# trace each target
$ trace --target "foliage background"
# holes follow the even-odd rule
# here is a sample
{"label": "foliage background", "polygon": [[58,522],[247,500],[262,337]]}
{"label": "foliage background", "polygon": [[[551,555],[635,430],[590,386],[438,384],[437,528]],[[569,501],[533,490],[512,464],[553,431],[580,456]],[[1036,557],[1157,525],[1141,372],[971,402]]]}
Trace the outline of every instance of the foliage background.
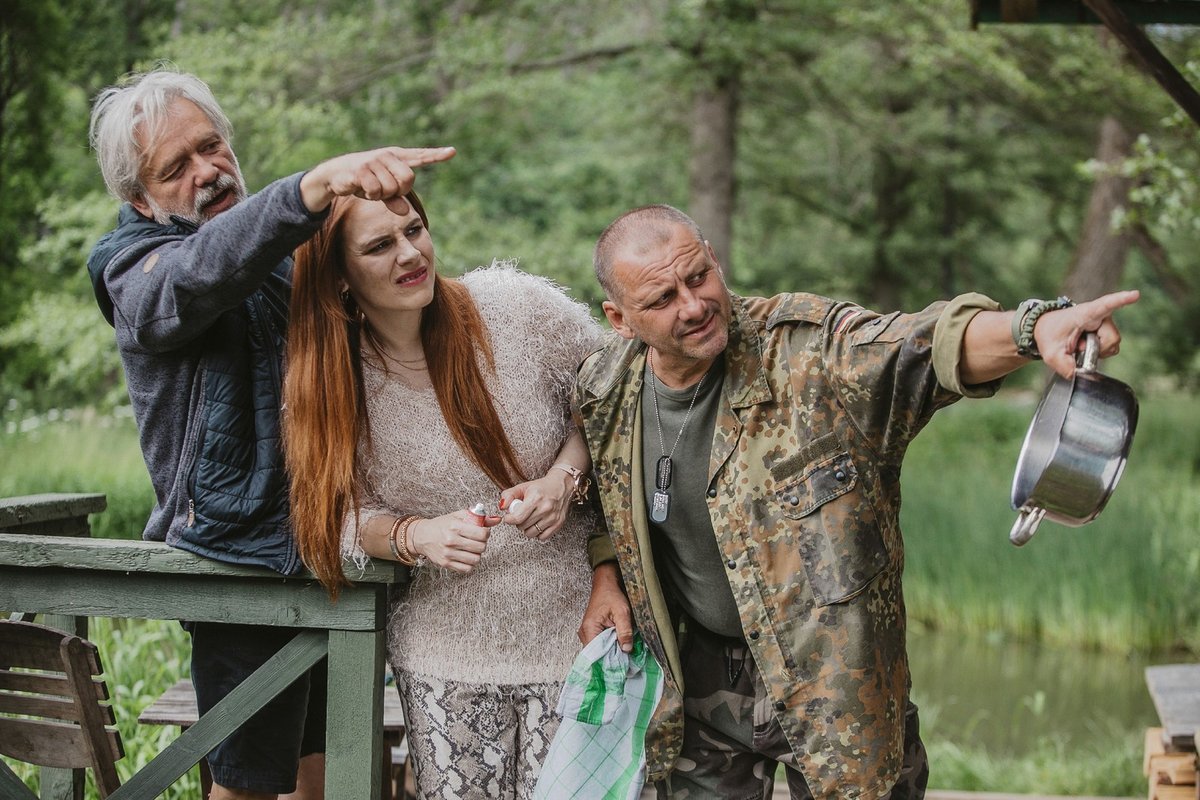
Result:
{"label": "foliage background", "polygon": [[[352,2],[348,0],[9,0],[0,27],[0,64],[0,391],[9,417],[58,407],[111,406],[124,400],[119,364],[92,301],[82,266],[88,247],[115,217],[86,144],[89,99],[124,73],[167,60],[208,80],[234,123],[241,164],[252,189],[337,153],[387,144],[455,144],[459,157],[421,175],[419,189],[428,196],[442,268],[454,274],[499,257],[518,257],[527,268],[556,278],[592,303],[600,298],[589,271],[590,244],[619,211],[646,202],[670,202],[698,214],[713,197],[729,199],[710,236],[727,256],[732,286],[747,294],[802,289],[853,299],[884,310],[918,306],[971,288],[1006,303],[1059,291],[1078,256],[1089,195],[1102,166],[1089,167],[1103,120],[1113,118],[1140,141],[1135,158],[1118,165],[1135,183],[1115,221],[1141,224],[1165,259],[1167,274],[1137,248],[1122,265],[1121,285],[1141,287],[1147,298],[1121,319],[1129,333],[1151,340],[1140,371],[1191,381],[1197,370],[1196,245],[1195,129],[1100,29],[1086,26],[984,26],[972,32],[963,0],[907,0],[886,4],[824,0],[468,1]],[[1161,46],[1182,65],[1198,47],[1193,29],[1154,31]],[[703,104],[715,92],[731,100],[717,110]],[[719,122],[730,131],[712,146]]]}

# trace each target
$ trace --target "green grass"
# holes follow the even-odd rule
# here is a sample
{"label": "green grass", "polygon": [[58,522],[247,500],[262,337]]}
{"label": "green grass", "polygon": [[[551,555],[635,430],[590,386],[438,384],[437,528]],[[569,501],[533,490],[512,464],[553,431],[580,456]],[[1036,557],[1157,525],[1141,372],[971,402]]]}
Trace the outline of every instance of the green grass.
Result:
{"label": "green grass", "polygon": [[1060,742],[1046,738],[1039,741],[1034,755],[1020,758],[994,756],[985,750],[962,743],[936,741],[927,743],[931,768],[930,789],[1049,795],[1132,797],[1145,795],[1147,779],[1141,774],[1143,734],[1115,732],[1107,741],[1097,742],[1083,750],[1068,749]]}
{"label": "green grass", "polygon": [[902,519],[906,545],[905,586],[910,618],[931,628],[979,635],[1000,632],[1023,639],[1119,652],[1176,650],[1192,654],[1200,652],[1200,595],[1194,591],[1200,572],[1200,485],[1200,430],[1193,397],[1151,397],[1142,401],[1141,416],[1126,471],[1103,513],[1093,522],[1076,529],[1045,522],[1031,542],[1019,549],[1008,543],[1008,533],[1016,516],[1008,504],[1012,477],[1024,433],[1033,412],[1032,404],[1012,395],[985,402],[964,402],[944,411],[914,443],[905,462]]}
{"label": "green grass", "polygon": [[0,430],[0,497],[66,492],[104,493],[108,500],[107,511],[91,517],[92,535],[101,538],[139,538],[154,501],[154,495],[141,455],[135,423],[129,414],[99,415],[88,412],[69,412],[6,422]]}

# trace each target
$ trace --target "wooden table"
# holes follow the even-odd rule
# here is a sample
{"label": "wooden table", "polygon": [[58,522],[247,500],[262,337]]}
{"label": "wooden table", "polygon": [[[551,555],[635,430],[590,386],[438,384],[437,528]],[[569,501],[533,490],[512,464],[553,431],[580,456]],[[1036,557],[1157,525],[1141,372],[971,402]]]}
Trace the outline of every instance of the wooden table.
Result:
{"label": "wooden table", "polygon": [[1195,737],[1200,728],[1200,664],[1154,665],[1145,669],[1145,676],[1148,689],[1155,706],[1163,731],[1164,744],[1177,751],[1195,751],[1197,747]]}
{"label": "wooden table", "polygon": [[[80,620],[91,616],[253,624],[305,628],[289,643],[110,796],[111,800],[157,797],[245,721],[324,656],[328,658],[326,800],[374,800],[381,792],[380,765],[383,757],[383,688],[385,629],[389,586],[407,580],[408,570],[393,562],[371,561],[361,571],[349,563],[346,574],[355,584],[343,590],[335,605],[311,574],[285,577],[264,568],[223,564],[151,541],[87,539],[87,515],[105,507],[103,495],[48,495],[0,500],[0,610],[50,615],[54,626],[78,629]],[[64,787],[55,780],[43,781],[42,798],[73,800],[83,785],[78,771]],[[113,673],[109,684],[119,683],[122,676]]]}

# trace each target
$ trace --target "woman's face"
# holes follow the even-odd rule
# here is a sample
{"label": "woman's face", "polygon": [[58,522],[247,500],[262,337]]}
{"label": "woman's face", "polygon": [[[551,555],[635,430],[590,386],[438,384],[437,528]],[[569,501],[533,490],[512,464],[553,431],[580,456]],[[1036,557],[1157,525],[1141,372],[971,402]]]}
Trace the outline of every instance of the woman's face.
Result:
{"label": "woman's face", "polygon": [[379,315],[398,312],[419,312],[432,301],[434,294],[434,248],[432,239],[419,214],[410,206],[409,212],[403,216],[394,214],[381,202],[353,198],[343,225],[343,256],[345,268],[343,278],[353,297],[368,319],[379,319]]}

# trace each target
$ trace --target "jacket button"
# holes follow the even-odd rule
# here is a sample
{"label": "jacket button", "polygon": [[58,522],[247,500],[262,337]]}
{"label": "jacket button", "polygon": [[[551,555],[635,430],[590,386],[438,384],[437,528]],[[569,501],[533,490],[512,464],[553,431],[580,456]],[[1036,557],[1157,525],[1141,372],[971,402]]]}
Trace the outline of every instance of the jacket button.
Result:
{"label": "jacket button", "polygon": [[726,562],[728,568],[732,570],[736,568],[737,564],[736,560],[731,559]]}
{"label": "jacket button", "polygon": [[796,495],[792,495],[787,498],[787,501],[793,506],[798,506],[800,502],[800,498]]}
{"label": "jacket button", "polygon": [[785,703],[781,701],[774,703],[775,710],[781,712],[785,711],[787,707]]}
{"label": "jacket button", "polygon": [[714,487],[710,487],[706,493],[709,498],[715,498],[717,495],[717,489]]}
{"label": "jacket button", "polygon": [[754,630],[749,633],[749,638],[752,640],[757,640],[759,637],[759,631]]}
{"label": "jacket button", "polygon": [[845,481],[847,476],[845,470],[839,469],[835,472],[834,476],[837,481],[841,482]]}

